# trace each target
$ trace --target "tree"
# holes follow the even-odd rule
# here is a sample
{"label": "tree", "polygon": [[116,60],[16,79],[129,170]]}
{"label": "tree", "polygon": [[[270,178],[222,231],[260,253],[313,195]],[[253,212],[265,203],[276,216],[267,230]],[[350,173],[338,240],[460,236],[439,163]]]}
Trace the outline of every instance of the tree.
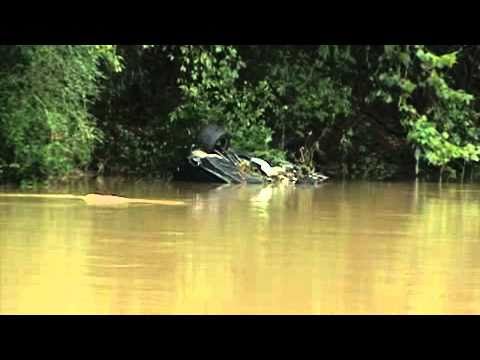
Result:
{"label": "tree", "polygon": [[91,104],[97,100],[101,81],[105,76],[101,66],[108,64],[115,71],[120,71],[120,60],[116,55],[114,46],[78,46],[74,45],[56,46],[19,46],[0,46],[0,56],[4,59],[0,66],[0,127],[2,139],[2,152],[0,159],[0,171],[14,178],[20,179],[36,177],[40,178],[62,176],[89,163],[95,142],[102,138],[90,110]]}

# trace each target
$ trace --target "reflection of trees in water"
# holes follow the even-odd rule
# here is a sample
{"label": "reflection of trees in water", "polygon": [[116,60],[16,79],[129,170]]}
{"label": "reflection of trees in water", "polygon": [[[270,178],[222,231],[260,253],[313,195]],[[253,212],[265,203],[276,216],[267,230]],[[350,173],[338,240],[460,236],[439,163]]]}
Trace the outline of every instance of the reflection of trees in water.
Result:
{"label": "reflection of trees in water", "polygon": [[[374,298],[376,276],[382,271],[386,282],[395,278],[395,271],[399,268],[395,256],[406,234],[409,222],[418,215],[410,186],[378,185],[374,186],[358,185],[326,184],[321,187],[257,187],[245,186],[225,187],[215,191],[199,194],[197,206],[192,208],[191,228],[197,241],[207,247],[220,248],[225,254],[222,260],[205,253],[200,257],[194,255],[200,250],[192,248],[191,253],[198,265],[222,261],[230,271],[235,288],[231,290],[245,300],[243,305],[266,304],[290,306],[307,311],[329,305],[332,293],[337,293],[338,299],[354,299],[368,306],[367,301]],[[340,287],[333,283],[330,278],[340,278]],[[201,286],[197,286],[197,293],[202,293]],[[226,286],[226,274],[221,283]]]}
{"label": "reflection of trees in water", "polygon": [[[256,269],[261,269],[266,263],[277,268],[271,272],[277,283],[278,291],[288,283],[297,285],[287,285],[302,293],[306,304],[309,290],[311,294],[311,306],[318,309],[347,309],[353,312],[380,309],[391,309],[402,312],[412,307],[412,300],[424,293],[426,301],[430,290],[435,293],[435,284],[422,283],[420,278],[425,271],[434,271],[435,264],[429,269],[429,261],[435,260],[430,249],[425,244],[442,234],[450,247],[455,247],[455,233],[458,229],[456,221],[469,211],[464,196],[456,206],[454,198],[436,194],[429,186],[410,184],[352,184],[327,184],[320,188],[298,188],[282,197],[273,195],[267,208],[269,223],[259,232],[254,234],[258,240],[256,250],[251,252],[263,255],[257,259]],[[473,221],[462,222],[469,227],[469,236],[478,238],[478,229]],[[443,206],[431,208],[439,196],[443,196]],[[282,205],[276,210],[274,202]],[[419,289],[418,284],[423,284],[424,289]],[[256,285],[245,283],[252,288]],[[256,229],[251,224],[248,229]],[[438,253],[440,258],[446,254]]]}
{"label": "reflection of trees in water", "polygon": [[419,200],[422,204],[423,212],[422,221],[411,225],[412,236],[417,241],[415,250],[410,251],[416,258],[411,276],[412,297],[409,304],[411,309],[438,312],[478,312],[478,305],[480,298],[480,282],[479,278],[480,270],[480,249],[478,241],[480,237],[480,232],[477,220],[480,214],[478,203],[480,199],[480,192],[478,187],[469,185],[447,184],[422,184],[419,193]]}
{"label": "reflection of trees in water", "polygon": [[336,277],[343,278],[343,295],[338,298],[348,302],[339,307],[354,312],[388,311],[401,312],[419,312],[467,311],[474,306],[474,300],[478,299],[479,282],[475,280],[478,270],[471,267],[478,255],[478,247],[473,239],[478,239],[479,231],[476,221],[479,215],[478,193],[463,190],[456,185],[439,188],[437,184],[398,184],[360,185],[348,184],[342,195],[346,201],[332,200],[331,205],[338,204],[336,229],[331,230],[337,244],[344,244],[343,249],[337,248],[337,254],[344,254],[345,258],[339,257],[331,266],[337,266]]}
{"label": "reflection of trees in water", "polygon": [[[348,271],[350,279],[346,281],[347,286],[345,290],[356,294],[355,298],[362,299],[356,307],[357,311],[366,311],[374,309],[392,309],[400,312],[437,311],[442,312],[449,306],[452,311],[462,311],[463,306],[458,299],[447,298],[449,293],[455,292],[454,288],[460,284],[458,280],[471,265],[468,256],[479,252],[464,247],[466,239],[478,239],[478,228],[474,219],[478,218],[478,193],[465,192],[457,185],[439,187],[435,184],[405,184],[375,185],[373,192],[369,189],[364,189],[365,198],[359,198],[346,206],[350,211],[349,219],[355,219],[350,224],[352,231],[345,250],[349,257]],[[464,286],[462,291],[464,297],[471,290]],[[345,229],[345,222],[339,222],[339,229]]]}
{"label": "reflection of trees in water", "polygon": [[[269,249],[271,256],[279,254],[285,259],[284,265],[294,271],[296,266],[303,266],[305,287],[310,286],[312,311],[342,309],[359,310],[373,305],[368,303],[374,298],[375,277],[381,270],[392,276],[395,271],[394,264],[385,260],[391,257],[399,243],[405,235],[405,229],[408,225],[410,215],[415,216],[411,196],[401,187],[385,184],[347,184],[329,183],[317,188],[310,187],[298,188],[291,195],[285,203],[286,211],[280,212],[271,219],[278,232],[277,238],[284,238],[283,242],[272,242]],[[399,214],[408,216],[390,217]]]}

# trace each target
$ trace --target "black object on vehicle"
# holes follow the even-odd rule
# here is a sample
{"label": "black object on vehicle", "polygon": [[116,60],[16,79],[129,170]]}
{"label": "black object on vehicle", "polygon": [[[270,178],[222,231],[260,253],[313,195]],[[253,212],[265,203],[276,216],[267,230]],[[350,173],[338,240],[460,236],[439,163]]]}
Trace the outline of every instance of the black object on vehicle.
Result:
{"label": "black object on vehicle", "polygon": [[224,128],[220,126],[211,124],[213,125],[208,125],[201,130],[198,136],[198,142],[201,149],[207,152],[213,152],[214,150],[223,151],[227,150],[230,145],[230,136]]}
{"label": "black object on vehicle", "polygon": [[238,156],[234,151],[229,149],[230,145],[230,134],[221,126],[211,124],[204,127],[200,132],[197,139],[196,150],[192,151],[184,163],[179,166],[175,175],[176,180],[230,183],[252,183],[259,184],[264,182],[263,178],[254,174],[250,174],[242,170],[241,162],[246,160]]}

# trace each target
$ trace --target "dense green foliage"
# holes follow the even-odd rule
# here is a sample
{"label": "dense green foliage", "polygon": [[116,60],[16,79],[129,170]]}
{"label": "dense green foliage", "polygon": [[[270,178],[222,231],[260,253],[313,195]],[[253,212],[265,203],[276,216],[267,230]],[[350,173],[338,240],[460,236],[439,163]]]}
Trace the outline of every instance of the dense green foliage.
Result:
{"label": "dense green foliage", "polygon": [[460,180],[474,178],[476,165],[480,158],[479,95],[479,46],[434,46],[412,45],[359,46],[337,45],[305,46],[232,46],[220,45],[198,46],[0,46],[0,177],[2,181],[65,176],[86,169],[105,174],[128,174],[156,176],[171,173],[188,153],[200,128],[207,123],[221,124],[232,133],[234,147],[239,151],[264,157],[276,164],[286,159],[337,177],[377,179],[413,178]]}
{"label": "dense green foliage", "polygon": [[119,65],[112,47],[98,46],[1,46],[0,57],[3,61],[0,65],[0,152],[0,172],[15,179],[38,177],[55,177],[67,174],[90,163],[95,142],[101,139],[101,134],[95,124],[90,112],[91,105],[99,93],[98,80],[104,76],[99,67],[101,60],[106,60],[113,65]]}
{"label": "dense green foliage", "polygon": [[[480,152],[479,141],[478,116],[472,103],[474,99],[473,95],[467,93],[462,89],[456,90],[449,86],[450,79],[448,72],[457,62],[457,52],[453,52],[442,55],[436,55],[421,46],[414,46],[412,55],[406,51],[392,49],[384,54],[382,60],[388,62],[389,70],[379,73],[378,80],[382,83],[383,88],[376,93],[387,103],[395,103],[398,108],[400,122],[407,132],[407,139],[417,150],[417,156],[425,159],[428,164],[440,167],[441,171],[449,164],[454,165],[455,161],[461,160],[465,162],[478,161]],[[415,68],[411,69],[412,57]]]}

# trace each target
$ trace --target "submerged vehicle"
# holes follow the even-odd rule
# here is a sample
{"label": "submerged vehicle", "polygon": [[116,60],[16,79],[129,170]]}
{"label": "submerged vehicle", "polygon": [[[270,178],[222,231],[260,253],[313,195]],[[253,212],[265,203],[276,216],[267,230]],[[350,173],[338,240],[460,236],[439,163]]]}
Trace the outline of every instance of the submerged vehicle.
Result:
{"label": "submerged vehicle", "polygon": [[288,163],[273,167],[266,161],[260,158],[237,152],[230,148],[230,141],[231,137],[225,129],[217,125],[208,125],[200,131],[196,144],[184,164],[180,166],[175,176],[177,180],[181,180],[241,184],[239,183],[258,184],[269,183],[277,181],[283,181],[291,183],[303,183],[316,184],[328,180],[327,176],[311,171],[307,172],[298,166]]}

